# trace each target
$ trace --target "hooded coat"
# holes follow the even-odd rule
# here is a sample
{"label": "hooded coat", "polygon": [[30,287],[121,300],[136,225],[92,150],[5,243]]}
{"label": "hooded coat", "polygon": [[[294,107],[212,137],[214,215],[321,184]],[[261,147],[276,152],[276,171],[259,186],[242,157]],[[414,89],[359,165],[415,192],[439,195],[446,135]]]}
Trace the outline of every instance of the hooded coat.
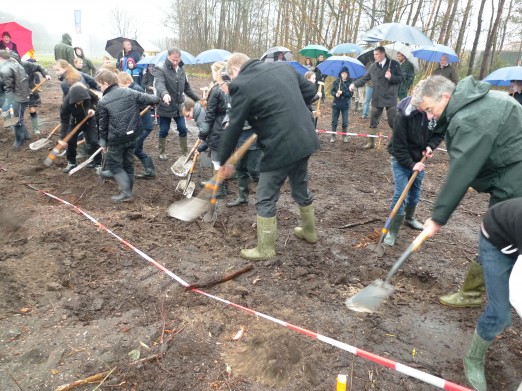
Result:
{"label": "hooded coat", "polygon": [[[83,66],[81,70],[81,72],[82,72],[89,75],[90,76],[94,76],[96,72],[96,69],[91,60],[85,57],[83,50],[81,47],[74,47],[74,52],[79,59],[80,57],[83,61]],[[80,54],[77,54],[79,50]]]}
{"label": "hooded coat", "polygon": [[[26,61],[22,61],[21,63],[28,77],[29,85],[30,90],[35,87],[35,73],[38,72],[45,78],[48,74],[44,68],[38,64]],[[30,97],[29,106],[36,106],[42,103],[38,91],[34,91],[36,92],[31,93]]]}
{"label": "hooded coat", "polygon": [[450,160],[449,167],[445,182],[438,196],[433,209],[432,218],[438,224],[445,224],[470,186],[477,191],[491,194],[490,205],[512,198],[522,197],[522,106],[508,95],[498,91],[490,91],[491,84],[475,80],[470,76],[458,83],[455,90],[439,120],[439,125],[447,126],[446,143]]}
{"label": "hooded coat", "polygon": [[222,133],[224,132],[223,121],[227,112],[227,104],[224,93],[220,89],[219,85],[215,84],[210,91],[207,100],[207,106],[204,124],[199,133],[201,136],[206,137],[206,142],[210,149],[218,151]]}
{"label": "hooded coat", "polygon": [[[336,79],[332,85],[331,94],[334,98],[332,105],[339,109],[349,108],[353,94],[349,89],[350,84],[354,81],[349,76],[344,82],[341,77],[341,73],[344,72],[349,73],[348,69],[344,66],[339,73],[338,79]],[[341,94],[338,98],[336,95],[339,90],[341,91]]]}
{"label": "hooded coat", "polygon": [[73,47],[72,46],[72,40],[71,36],[67,33],[62,35],[62,41],[54,46],[54,50],[55,60],[62,59],[66,61],[70,64],[74,66],[74,60],[75,56]]}
{"label": "hooded coat", "polygon": [[[67,95],[63,99],[60,111],[60,116],[61,126],[60,137],[63,138],[69,133],[73,126],[82,121],[87,115],[88,110],[91,109],[95,110],[98,101],[98,97],[82,83],[78,82],[71,86]],[[82,128],[83,132],[88,129],[96,133],[96,125],[94,117],[91,117]]]}

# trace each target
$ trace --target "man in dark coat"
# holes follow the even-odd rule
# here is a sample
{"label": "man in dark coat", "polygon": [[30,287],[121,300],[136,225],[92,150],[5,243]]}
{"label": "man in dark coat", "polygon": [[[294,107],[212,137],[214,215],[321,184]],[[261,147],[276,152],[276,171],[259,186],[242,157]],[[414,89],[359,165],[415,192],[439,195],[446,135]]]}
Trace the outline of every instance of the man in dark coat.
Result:
{"label": "man in dark coat", "polygon": [[172,119],[176,122],[177,128],[179,135],[179,141],[182,155],[187,155],[188,151],[187,142],[187,129],[185,119],[179,111],[179,107],[184,100],[186,95],[195,101],[199,101],[200,97],[192,89],[185,73],[181,59],[181,51],[177,48],[168,49],[167,57],[164,63],[156,67],[155,75],[155,82],[156,94],[162,100],[157,108],[157,113],[159,117],[159,142],[160,160],[166,160],[167,156],[165,152],[166,140]]}
{"label": "man in dark coat", "polygon": [[74,66],[74,60],[75,56],[74,54],[74,50],[72,46],[72,39],[69,33],[64,33],[62,36],[62,41],[55,45],[54,50],[55,60],[63,59],[63,60],[67,61],[70,65]]}
{"label": "man in dark coat", "polygon": [[[372,106],[370,118],[369,134],[375,134],[378,125],[384,109],[386,108],[389,128],[393,129],[397,103],[399,85],[403,82],[404,78],[400,66],[398,62],[387,57],[384,47],[380,46],[374,49],[374,57],[375,61],[370,67],[368,71],[365,75],[354,81],[349,87],[352,92],[357,88],[364,86],[367,82],[371,80],[373,84],[372,101]],[[370,137],[363,149],[370,149],[374,148],[374,138]]]}
{"label": "man in dark coat", "polygon": [[119,54],[117,59],[116,66],[120,71],[127,71],[128,67],[127,65],[130,58],[132,58],[136,64],[141,58],[140,54],[137,50],[133,49],[132,42],[129,40],[123,40],[123,47]]}
{"label": "man in dark coat", "polygon": [[260,175],[256,195],[257,223],[257,247],[241,250],[241,256],[247,259],[256,260],[268,259],[275,255],[275,244],[277,236],[276,205],[282,184],[289,178],[292,196],[299,205],[301,214],[301,226],[294,229],[294,235],[311,243],[317,242],[314,209],[312,203],[313,199],[308,190],[308,160],[312,153],[319,149],[319,142],[312,119],[306,105],[316,96],[316,87],[286,64],[267,63],[252,59],[241,53],[234,53],[227,62],[227,70],[232,82],[229,87],[231,107],[229,113],[230,121],[222,137],[219,154],[223,176],[229,177],[235,168],[225,163],[232,153],[243,130],[244,125],[247,120],[258,136],[263,155],[260,166]]}

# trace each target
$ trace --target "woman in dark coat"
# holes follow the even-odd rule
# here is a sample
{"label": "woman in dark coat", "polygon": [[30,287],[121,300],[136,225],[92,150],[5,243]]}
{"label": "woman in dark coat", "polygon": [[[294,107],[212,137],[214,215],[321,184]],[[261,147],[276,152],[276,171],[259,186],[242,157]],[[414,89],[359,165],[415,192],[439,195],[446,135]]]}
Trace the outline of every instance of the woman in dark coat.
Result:
{"label": "woman in dark coat", "polygon": [[17,45],[11,41],[11,36],[9,32],[5,31],[2,34],[2,39],[0,42],[0,50],[6,50],[10,52],[14,52],[20,57],[21,57],[17,49]]}
{"label": "woman in dark coat", "polygon": [[[38,64],[31,62],[26,61],[22,61],[21,63],[25,70],[28,77],[29,85],[32,91],[36,84],[35,77],[37,72],[41,74],[45,78],[50,81],[51,77],[48,74],[45,69]],[[36,107],[41,104],[41,99],[38,90],[33,91],[29,98],[29,103],[28,103],[31,120],[32,129],[34,134],[40,134],[38,118]]]}

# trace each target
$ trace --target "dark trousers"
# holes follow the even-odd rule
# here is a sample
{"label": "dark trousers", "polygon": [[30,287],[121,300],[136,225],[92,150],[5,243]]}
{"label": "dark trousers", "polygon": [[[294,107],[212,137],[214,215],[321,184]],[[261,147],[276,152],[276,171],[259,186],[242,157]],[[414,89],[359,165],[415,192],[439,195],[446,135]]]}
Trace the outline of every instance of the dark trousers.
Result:
{"label": "dark trousers", "polygon": [[129,175],[129,179],[134,177],[134,149],[136,144],[136,140],[132,140],[125,143],[114,145],[110,145],[108,148],[106,160],[107,168],[109,170],[114,174],[124,171]]}
{"label": "dark trousers", "polygon": [[262,156],[262,150],[248,150],[246,153],[239,161],[236,168],[238,179],[246,179],[250,178],[256,183],[258,183],[260,174],[259,169]]}
{"label": "dark trousers", "polygon": [[308,190],[308,165],[309,155],[287,166],[270,171],[265,171],[260,173],[259,181],[256,192],[256,203],[257,215],[267,218],[276,216],[276,204],[279,198],[280,190],[287,178],[289,178],[292,198],[301,206],[307,206],[313,203],[313,198]]}
{"label": "dark trousers", "polygon": [[338,106],[332,105],[332,121],[331,123],[332,129],[336,129],[338,124],[339,115],[341,114],[342,116],[342,128],[348,128],[349,118],[349,105],[345,107],[341,108],[336,107]]}
{"label": "dark trousers", "polygon": [[[79,131],[74,134],[69,140],[66,154],[67,160],[71,163],[76,164],[77,146],[78,136],[80,132],[83,132],[86,144],[88,145],[87,152],[90,154],[94,153],[99,147],[97,130],[94,124],[94,119],[92,118],[86,122]],[[100,164],[101,160],[101,154],[99,154],[95,157],[94,161],[96,165]],[[76,126],[76,122],[71,123],[71,130]]]}
{"label": "dark trousers", "polygon": [[[380,121],[383,111],[386,108],[382,107],[378,107],[372,106],[371,110],[370,123],[370,128],[377,128],[378,125]],[[391,129],[393,129],[395,117],[396,115],[396,106],[392,106],[394,107],[386,107],[387,114],[388,120],[388,124]]]}
{"label": "dark trousers", "polygon": [[159,138],[166,138],[169,132],[172,119],[176,122],[177,130],[179,134],[179,137],[186,137],[188,131],[186,126],[185,117],[181,116],[172,118],[171,117],[167,117],[159,116]]}
{"label": "dark trousers", "polygon": [[134,154],[138,159],[142,160],[148,157],[148,155],[144,152],[143,148],[145,139],[147,138],[152,131],[152,129],[148,130],[144,129],[142,129],[142,133],[136,140],[135,148],[134,150]]}

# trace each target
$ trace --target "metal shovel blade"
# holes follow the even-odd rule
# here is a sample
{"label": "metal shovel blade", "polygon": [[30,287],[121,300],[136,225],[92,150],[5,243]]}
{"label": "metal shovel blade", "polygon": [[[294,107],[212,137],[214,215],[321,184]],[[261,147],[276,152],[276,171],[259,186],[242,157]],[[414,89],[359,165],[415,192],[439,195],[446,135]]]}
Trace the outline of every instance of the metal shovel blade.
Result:
{"label": "metal shovel blade", "polygon": [[32,150],[38,150],[46,146],[50,141],[50,139],[48,138],[42,138],[30,144],[29,147]]}
{"label": "metal shovel blade", "polygon": [[192,165],[192,161],[191,160],[187,161],[187,157],[185,156],[181,156],[171,167],[171,171],[177,176],[182,177],[186,177]]}
{"label": "metal shovel blade", "polygon": [[175,191],[183,193],[183,195],[187,198],[191,198],[194,192],[195,188],[195,184],[193,181],[189,180],[181,180],[178,184],[175,189]]}
{"label": "metal shovel blade", "polygon": [[168,207],[167,213],[169,216],[183,221],[190,222],[196,219],[208,210],[210,204],[208,200],[201,199],[196,197],[179,201],[172,204]]}
{"label": "metal shovel blade", "polygon": [[345,303],[348,309],[358,312],[367,312],[371,313],[375,311],[378,306],[388,297],[394,292],[394,287],[387,282],[380,279],[377,279],[369,285],[350,298],[347,299]]}
{"label": "metal shovel blade", "polygon": [[377,257],[380,258],[384,256],[385,251],[385,247],[381,240],[380,242],[376,243],[372,243],[368,245],[368,249],[376,253]]}

